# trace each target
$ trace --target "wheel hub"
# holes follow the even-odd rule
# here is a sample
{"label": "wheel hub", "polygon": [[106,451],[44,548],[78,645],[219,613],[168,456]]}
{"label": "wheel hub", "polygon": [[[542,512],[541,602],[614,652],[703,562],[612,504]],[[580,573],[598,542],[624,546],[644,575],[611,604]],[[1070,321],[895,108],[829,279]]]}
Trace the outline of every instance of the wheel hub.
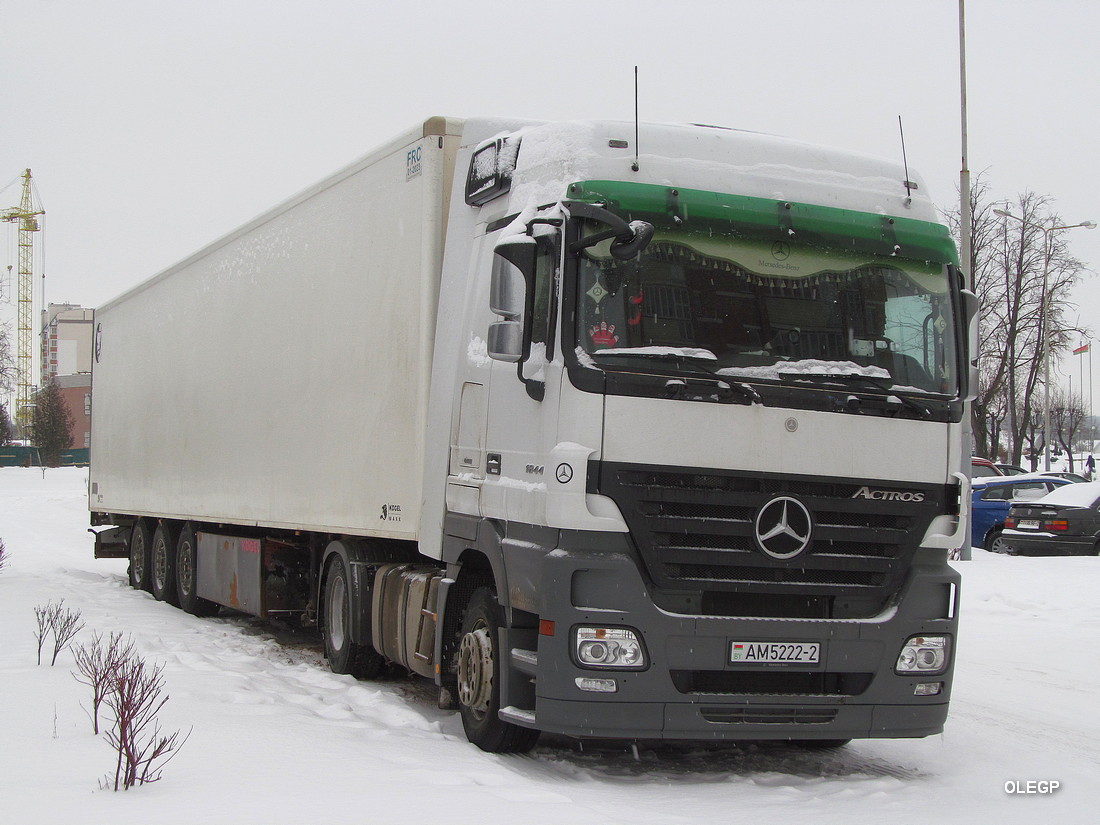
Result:
{"label": "wheel hub", "polygon": [[491,697],[493,678],[492,643],[487,628],[479,627],[465,635],[461,640],[458,658],[458,690],[460,702],[475,712],[483,713],[488,710]]}

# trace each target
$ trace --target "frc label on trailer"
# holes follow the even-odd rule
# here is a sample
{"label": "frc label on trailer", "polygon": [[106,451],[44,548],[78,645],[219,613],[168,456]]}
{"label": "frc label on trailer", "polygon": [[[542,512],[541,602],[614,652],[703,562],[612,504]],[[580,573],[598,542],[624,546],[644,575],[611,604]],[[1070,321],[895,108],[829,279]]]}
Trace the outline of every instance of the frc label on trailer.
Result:
{"label": "frc label on trailer", "polygon": [[731,641],[730,646],[730,663],[763,664],[817,664],[820,660],[820,643],[806,642],[761,642]]}
{"label": "frc label on trailer", "polygon": [[422,148],[418,146],[411,150],[407,151],[406,166],[406,181],[409,181],[418,176],[422,173]]}

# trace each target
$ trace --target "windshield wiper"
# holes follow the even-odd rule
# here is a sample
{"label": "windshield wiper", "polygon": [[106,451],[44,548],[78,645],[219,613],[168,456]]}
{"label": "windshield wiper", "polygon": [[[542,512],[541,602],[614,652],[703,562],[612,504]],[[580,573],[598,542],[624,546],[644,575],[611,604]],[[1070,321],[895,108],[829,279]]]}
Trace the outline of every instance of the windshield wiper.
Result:
{"label": "windshield wiper", "polygon": [[[928,408],[894,389],[890,384],[883,383],[883,379],[858,373],[808,372],[787,372],[779,371],[780,377],[786,380],[803,378],[824,380],[842,383],[853,383],[857,382],[881,391],[886,397],[886,404],[892,398],[896,398],[900,405],[904,405],[914,411],[922,418],[927,418],[932,414]],[[853,396],[849,401],[850,406],[853,399],[856,403],[854,409],[858,409],[862,402]]]}
{"label": "windshield wiper", "polygon": [[639,356],[646,360],[670,362],[695,374],[704,376],[715,383],[706,387],[705,391],[689,395],[689,385],[683,379],[671,379],[664,384],[670,398],[691,399],[695,398],[700,400],[712,395],[720,402],[733,403],[735,394],[740,395],[742,404],[762,403],[761,398],[755,389],[746,384],[730,382],[717,374],[717,367],[713,368],[706,365],[717,361],[716,357],[708,351],[701,349],[684,351],[659,351],[655,348],[648,351],[644,348],[632,349],[617,350],[601,350],[591,354],[595,356]]}

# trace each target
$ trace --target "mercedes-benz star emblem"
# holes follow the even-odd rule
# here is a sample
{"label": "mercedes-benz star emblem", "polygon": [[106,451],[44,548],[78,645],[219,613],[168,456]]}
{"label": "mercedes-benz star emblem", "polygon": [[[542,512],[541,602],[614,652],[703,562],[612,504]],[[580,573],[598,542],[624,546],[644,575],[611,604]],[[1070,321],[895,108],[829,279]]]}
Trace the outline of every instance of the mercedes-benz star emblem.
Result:
{"label": "mercedes-benz star emblem", "polygon": [[556,472],[556,478],[559,483],[566,484],[572,480],[573,474],[572,467],[566,463],[562,463],[558,465]]}
{"label": "mercedes-benz star emblem", "polygon": [[775,559],[784,560],[792,558],[805,551],[810,544],[813,530],[812,518],[806,506],[800,500],[787,496],[776,496],[763,505],[757,513],[754,524],[754,533],[757,545],[767,555]]}

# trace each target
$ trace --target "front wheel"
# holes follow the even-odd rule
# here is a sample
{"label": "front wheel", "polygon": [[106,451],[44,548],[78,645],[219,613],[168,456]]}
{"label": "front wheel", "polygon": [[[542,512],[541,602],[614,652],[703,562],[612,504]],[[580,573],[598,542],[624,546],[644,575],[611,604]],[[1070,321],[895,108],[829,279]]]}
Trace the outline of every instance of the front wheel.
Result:
{"label": "front wheel", "polygon": [[324,586],[324,638],[326,655],[330,668],[334,673],[351,675],[361,678],[371,678],[380,674],[385,665],[385,660],[372,646],[359,644],[351,639],[353,593],[347,567],[343,559],[337,555],[332,560],[327,569]]}
{"label": "front wheel", "polygon": [[484,587],[475,591],[468,605],[464,616],[459,646],[457,668],[457,688],[460,712],[464,730],[469,741],[485,751],[495,753],[525,753],[534,746],[539,736],[539,731],[518,726],[500,719],[500,693],[499,678],[501,659],[498,642],[500,625],[497,599],[491,588]]}

